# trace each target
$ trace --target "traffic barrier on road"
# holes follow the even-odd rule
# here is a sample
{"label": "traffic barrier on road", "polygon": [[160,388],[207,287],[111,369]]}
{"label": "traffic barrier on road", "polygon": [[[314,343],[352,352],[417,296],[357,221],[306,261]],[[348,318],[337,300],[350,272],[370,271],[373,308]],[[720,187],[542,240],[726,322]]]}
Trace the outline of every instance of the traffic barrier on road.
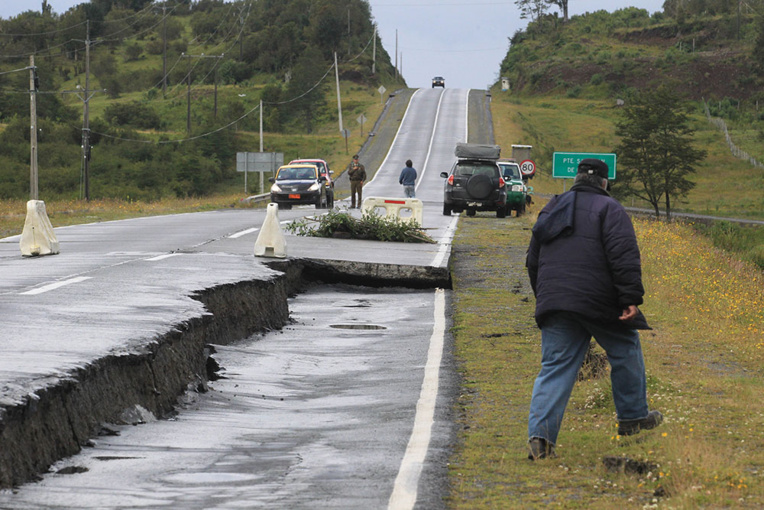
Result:
{"label": "traffic barrier on road", "polygon": [[44,201],[34,200],[27,201],[27,214],[24,227],[19,241],[22,256],[30,257],[55,254],[59,254],[59,243],[54,233],[53,228],[47,215]]}
{"label": "traffic barrier on road", "polygon": [[254,255],[260,257],[269,257],[284,258],[287,256],[286,249],[286,242],[285,237],[281,228],[278,216],[278,205],[274,203],[267,204],[266,216],[255,244],[254,251]]}
{"label": "traffic barrier on road", "polygon": [[[362,207],[362,211],[374,210],[378,208],[384,208],[386,217],[397,217],[404,221],[414,219],[421,227],[423,220],[423,204],[420,199],[412,198],[396,198],[374,197],[368,197],[363,200]],[[401,211],[411,211],[411,216],[405,218],[401,216]]]}

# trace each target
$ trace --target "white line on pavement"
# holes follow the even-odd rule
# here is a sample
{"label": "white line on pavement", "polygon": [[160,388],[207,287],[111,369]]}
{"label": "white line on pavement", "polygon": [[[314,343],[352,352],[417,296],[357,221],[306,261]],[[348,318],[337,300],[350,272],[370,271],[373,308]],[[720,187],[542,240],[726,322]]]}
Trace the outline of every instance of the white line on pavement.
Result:
{"label": "white line on pavement", "polygon": [[451,242],[460,216],[454,216],[447,228],[446,233],[440,244],[439,250],[431,264],[432,267],[440,267],[444,261],[446,254],[451,250]]}
{"label": "white line on pavement", "polygon": [[176,256],[181,255],[178,253],[172,253],[170,254],[166,254],[157,256],[150,258],[144,260],[148,261],[158,261]]}
{"label": "white line on pavement", "polygon": [[234,239],[238,238],[251,233],[255,232],[259,230],[259,226],[254,228],[250,228],[233,234],[229,236],[229,238]]}
{"label": "white line on pavement", "polygon": [[93,278],[91,277],[77,277],[61,281],[43,286],[35,289],[20,293],[22,295],[36,295],[44,293],[67,285],[81,282]]}
{"label": "white line on pavement", "polygon": [[414,508],[417,497],[417,489],[424,462],[429,446],[431,435],[439,384],[439,371],[441,365],[445,333],[445,293],[443,289],[437,289],[434,296],[434,318],[433,331],[430,340],[422,387],[417,405],[413,430],[398,474],[395,481],[393,490],[388,505],[388,510],[404,510]]}

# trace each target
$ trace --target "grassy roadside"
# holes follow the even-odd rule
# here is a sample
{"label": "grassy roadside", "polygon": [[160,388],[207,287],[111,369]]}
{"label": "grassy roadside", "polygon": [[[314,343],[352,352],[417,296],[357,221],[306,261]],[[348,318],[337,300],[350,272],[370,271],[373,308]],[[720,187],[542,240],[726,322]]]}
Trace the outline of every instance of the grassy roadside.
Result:
{"label": "grassy roadside", "polygon": [[[496,142],[507,149],[513,144],[533,144],[532,158],[537,162],[537,177],[530,182],[539,191],[545,193],[561,193],[563,188],[562,179],[552,179],[552,155],[553,151],[576,152],[611,152],[616,144],[615,124],[619,119],[619,111],[610,100],[591,100],[550,97],[520,98],[497,92],[493,95],[492,105]],[[683,203],[675,201],[674,211],[742,218],[764,219],[764,171],[754,168],[747,162],[733,157],[725,142],[724,135],[698,112],[692,118],[692,127],[696,129],[695,144],[707,150],[709,156],[698,165],[696,174],[689,178],[697,184]],[[635,198],[625,205],[651,208],[647,202]],[[734,140],[736,132],[730,131]]]}
{"label": "grassy roadside", "polygon": [[[461,436],[450,466],[451,493],[448,502],[450,508],[719,508],[723,507],[760,508],[764,505],[764,404],[758,396],[764,388],[764,289],[762,272],[712,247],[709,241],[686,226],[634,220],[642,251],[647,295],[643,308],[654,329],[642,336],[648,374],[648,395],[652,406],[664,412],[667,422],[659,428],[630,438],[618,437],[608,375],[579,382],[573,392],[559,440],[557,459],[532,463],[526,459],[527,415],[533,381],[539,368],[540,334],[533,321],[534,300],[524,268],[524,256],[535,214],[501,221],[483,215],[462,218],[454,240],[454,332],[464,383],[459,403]],[[626,457],[645,464],[646,472],[635,474],[608,471],[602,461],[605,456]]]}

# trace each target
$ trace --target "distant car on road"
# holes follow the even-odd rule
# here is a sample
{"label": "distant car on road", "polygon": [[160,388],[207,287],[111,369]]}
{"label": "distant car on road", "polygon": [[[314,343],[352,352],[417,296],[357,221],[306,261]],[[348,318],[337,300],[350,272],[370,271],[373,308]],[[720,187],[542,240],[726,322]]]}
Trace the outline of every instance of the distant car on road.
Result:
{"label": "distant car on road", "polygon": [[520,216],[526,211],[527,197],[528,191],[523,179],[519,164],[513,160],[500,160],[497,162],[501,170],[507,189],[507,214],[509,215],[513,209],[516,211],[516,216]]}
{"label": "distant car on road", "polygon": [[467,216],[474,216],[477,211],[495,211],[498,218],[506,218],[507,210],[507,196],[506,185],[497,162],[500,151],[498,146],[474,144],[458,144],[455,153],[457,159],[450,172],[443,172],[439,175],[446,179],[444,186],[444,194],[443,215],[449,215],[453,212],[466,211]]}
{"label": "distant car on road", "polygon": [[334,188],[335,184],[331,176],[332,176],[334,172],[330,170],[327,161],[320,159],[297,159],[289,162],[289,165],[306,163],[315,165],[317,166],[321,176],[325,177],[325,181],[327,200],[327,208],[334,208]]}
{"label": "distant car on road", "polygon": [[272,203],[276,203],[280,209],[291,209],[292,205],[313,204],[318,209],[328,206],[325,179],[320,173],[316,164],[292,164],[281,166],[277,171],[275,177],[268,179],[272,184],[270,195]]}
{"label": "distant car on road", "polygon": [[432,79],[432,88],[434,88],[437,86],[444,88],[445,88],[445,82],[444,78],[440,76],[437,76]]}

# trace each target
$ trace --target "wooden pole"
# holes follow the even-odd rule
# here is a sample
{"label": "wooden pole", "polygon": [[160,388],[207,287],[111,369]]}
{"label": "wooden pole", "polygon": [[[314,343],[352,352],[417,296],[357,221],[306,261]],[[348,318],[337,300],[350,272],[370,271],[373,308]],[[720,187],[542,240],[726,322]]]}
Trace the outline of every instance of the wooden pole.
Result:
{"label": "wooden pole", "polygon": [[38,200],[39,196],[38,191],[38,175],[37,154],[38,150],[37,137],[36,91],[37,93],[36,78],[36,72],[34,56],[30,56],[30,149],[30,200]]}

